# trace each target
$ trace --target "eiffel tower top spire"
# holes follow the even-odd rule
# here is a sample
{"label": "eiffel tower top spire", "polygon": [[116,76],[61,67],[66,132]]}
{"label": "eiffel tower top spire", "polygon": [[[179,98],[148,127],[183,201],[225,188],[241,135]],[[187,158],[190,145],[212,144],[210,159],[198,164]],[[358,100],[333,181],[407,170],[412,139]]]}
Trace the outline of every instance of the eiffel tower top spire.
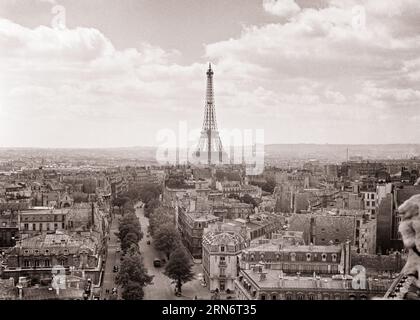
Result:
{"label": "eiffel tower top spire", "polygon": [[203,125],[202,131],[212,130],[217,130],[216,118],[214,98],[213,77],[214,73],[211,67],[211,63],[209,63],[209,67],[207,73],[207,83],[206,98],[205,111]]}

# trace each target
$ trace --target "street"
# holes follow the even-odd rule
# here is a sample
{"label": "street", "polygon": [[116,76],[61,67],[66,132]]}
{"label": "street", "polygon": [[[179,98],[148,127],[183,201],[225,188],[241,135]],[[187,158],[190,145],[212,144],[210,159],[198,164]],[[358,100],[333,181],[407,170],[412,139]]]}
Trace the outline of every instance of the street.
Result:
{"label": "street", "polygon": [[[171,280],[163,274],[164,266],[160,268],[155,268],[153,265],[153,259],[164,257],[164,255],[156,250],[153,246],[153,242],[152,238],[146,236],[149,224],[148,220],[144,215],[144,209],[136,205],[136,215],[138,216],[144,235],[143,239],[139,242],[140,251],[143,258],[144,264],[150,275],[154,275],[153,284],[144,288],[145,294],[144,300],[187,300],[194,299],[196,295],[198,299],[210,299],[210,293],[206,288],[202,286],[200,282],[197,278],[183,285],[182,290],[182,297],[175,297],[174,290],[175,287]],[[195,264],[193,268],[195,274],[203,273],[201,264]],[[147,245],[147,240],[151,240],[151,244]]]}
{"label": "street", "polygon": [[[103,278],[101,289],[101,295],[100,299],[102,300],[106,299],[107,300],[114,298],[111,293],[113,288],[118,286],[115,285],[115,278],[117,274],[113,272],[114,265],[120,265],[120,255],[117,251],[120,247],[117,236],[114,234],[118,232],[118,217],[115,216],[112,222],[110,230],[110,239],[108,242],[108,251]],[[107,295],[106,290],[109,289],[109,293]],[[117,293],[120,294],[120,292]]]}

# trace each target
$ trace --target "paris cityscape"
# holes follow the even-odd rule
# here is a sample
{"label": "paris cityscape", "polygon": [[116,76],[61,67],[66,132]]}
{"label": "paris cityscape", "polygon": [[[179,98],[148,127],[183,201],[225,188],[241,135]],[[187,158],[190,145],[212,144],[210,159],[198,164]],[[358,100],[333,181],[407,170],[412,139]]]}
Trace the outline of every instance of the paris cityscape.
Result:
{"label": "paris cityscape", "polygon": [[[0,300],[98,300],[243,301],[236,312],[256,313],[251,300],[420,300],[420,137],[418,112],[420,76],[420,1],[251,0],[155,0],[91,1],[71,0],[4,0],[0,5],[0,259]],[[173,309],[163,310],[163,314],[195,316],[196,309]]]}

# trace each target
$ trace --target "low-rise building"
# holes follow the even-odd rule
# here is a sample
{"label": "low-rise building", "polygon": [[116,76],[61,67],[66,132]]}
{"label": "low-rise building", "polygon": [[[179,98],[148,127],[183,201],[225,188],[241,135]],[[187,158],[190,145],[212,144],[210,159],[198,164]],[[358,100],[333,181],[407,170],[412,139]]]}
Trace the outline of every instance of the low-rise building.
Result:
{"label": "low-rise building", "polygon": [[241,270],[238,278],[235,282],[235,290],[236,298],[240,300],[360,300],[365,300],[370,298],[383,296],[392,282],[392,279],[386,279],[378,280],[368,278],[358,285],[354,284],[351,276],[346,275],[327,277],[314,276],[310,277],[306,277],[298,275],[285,275],[282,270],[275,270],[265,269],[264,264],[256,264],[249,270]]}
{"label": "low-rise building", "polygon": [[24,210],[18,213],[18,223],[19,231],[23,234],[33,235],[39,233],[60,230],[65,230],[66,226],[66,217],[68,210],[66,209],[58,209],[43,207],[35,207],[28,210]]}
{"label": "low-rise building", "polygon": [[213,215],[209,213],[197,212],[189,212],[182,208],[178,206],[178,229],[181,235],[184,244],[194,258],[201,259],[202,255],[202,249],[203,231],[211,224],[221,220],[220,218]]}
{"label": "low-rise building", "polygon": [[294,274],[298,273],[302,274],[311,275],[315,273],[319,275],[324,275],[339,274],[349,272],[350,266],[350,248],[349,244],[323,246],[305,245],[291,245],[282,241],[274,240],[267,243],[245,249],[241,255],[241,269],[247,270],[252,268],[252,266],[259,262],[264,262],[266,269],[277,270],[282,270],[286,273]]}
{"label": "low-rise building", "polygon": [[7,258],[7,266],[3,272],[5,277],[13,277],[17,281],[19,277],[24,276],[41,279],[51,277],[53,269],[59,266],[63,268],[68,272],[71,268],[75,270],[84,270],[94,282],[99,280],[99,276],[101,265],[101,244],[99,235],[95,233],[66,233],[58,231],[56,233],[36,235],[19,241],[8,253]]}
{"label": "low-rise building", "polygon": [[229,292],[234,290],[234,281],[238,275],[239,268],[238,259],[241,252],[247,245],[247,242],[244,236],[233,230],[230,231],[224,230],[221,227],[215,230],[207,232],[203,238],[203,252],[202,261],[204,272],[204,277],[208,288],[212,291],[217,289],[222,292],[225,291]]}

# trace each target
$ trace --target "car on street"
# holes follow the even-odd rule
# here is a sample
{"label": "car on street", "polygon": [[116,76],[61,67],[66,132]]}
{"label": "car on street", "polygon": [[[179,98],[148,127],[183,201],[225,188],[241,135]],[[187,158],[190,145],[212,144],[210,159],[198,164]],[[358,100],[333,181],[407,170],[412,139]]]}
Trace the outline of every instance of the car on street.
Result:
{"label": "car on street", "polygon": [[117,253],[120,253],[121,251],[120,247],[119,249],[118,247],[116,250]]}
{"label": "car on street", "polygon": [[158,268],[161,267],[161,260],[157,258],[155,258],[153,262],[154,267]]}
{"label": "car on street", "polygon": [[119,267],[118,266],[114,266],[113,269],[114,274],[115,273],[119,271]]}
{"label": "car on street", "polygon": [[147,242],[147,245],[150,245],[151,243],[149,239]]}

